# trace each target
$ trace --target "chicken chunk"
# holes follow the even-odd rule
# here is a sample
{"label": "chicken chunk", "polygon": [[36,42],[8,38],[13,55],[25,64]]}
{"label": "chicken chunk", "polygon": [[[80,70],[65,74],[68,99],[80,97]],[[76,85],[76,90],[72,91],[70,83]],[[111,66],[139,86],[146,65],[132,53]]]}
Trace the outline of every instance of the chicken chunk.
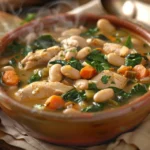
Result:
{"label": "chicken chunk", "polygon": [[[97,87],[97,88],[102,89],[110,87],[116,87],[122,89],[126,86],[128,80],[127,79],[127,78],[121,75],[114,72],[107,70],[105,70],[103,71],[93,78],[92,81],[96,83]],[[104,77],[107,78],[108,81],[106,82],[104,82],[102,78]]]}
{"label": "chicken chunk", "polygon": [[41,81],[37,81],[39,82],[34,82],[17,91],[15,94],[18,100],[22,101],[27,100],[38,100],[50,97],[51,95],[58,94],[62,94],[67,92],[72,89],[74,88],[71,86],[69,86],[59,82],[51,82]]}
{"label": "chicken chunk", "polygon": [[65,50],[66,49],[74,47],[78,47],[79,46],[79,42],[78,41],[74,39],[68,38],[69,39],[65,39],[61,41],[61,43]]}
{"label": "chicken chunk", "polygon": [[103,47],[103,49],[104,53],[108,54],[111,53],[115,53],[121,56],[125,56],[129,54],[130,52],[131,54],[131,49],[130,49],[125,46],[119,45],[121,44],[109,43],[105,43]]}
{"label": "chicken chunk", "polygon": [[39,50],[33,53],[33,52],[28,53],[28,54],[21,62],[21,63],[24,67],[25,71],[26,70],[33,68],[37,66],[46,64],[50,59],[56,55],[57,55],[57,53],[62,49],[58,46],[52,46],[54,47],[50,47],[46,49]]}
{"label": "chicken chunk", "polygon": [[119,55],[119,52],[122,47],[120,44],[110,43],[105,43],[103,47],[103,51],[107,54],[114,52],[115,53]]}

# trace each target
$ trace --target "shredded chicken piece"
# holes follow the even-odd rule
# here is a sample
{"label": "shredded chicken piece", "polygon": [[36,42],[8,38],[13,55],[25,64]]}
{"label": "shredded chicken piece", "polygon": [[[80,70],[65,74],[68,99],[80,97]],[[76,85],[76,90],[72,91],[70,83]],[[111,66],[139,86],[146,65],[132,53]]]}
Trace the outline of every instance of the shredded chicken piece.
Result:
{"label": "shredded chicken piece", "polygon": [[65,52],[61,50],[58,54],[51,58],[50,61],[61,60],[63,60],[65,57]]}
{"label": "shredded chicken piece", "polygon": [[42,49],[37,51],[33,53],[33,52],[28,53],[28,54],[21,62],[21,63],[24,67],[25,70],[27,70],[35,67],[41,65],[47,64],[50,59],[56,55],[57,55],[57,53],[61,50],[59,46],[52,46],[54,47],[50,47],[46,49]]}
{"label": "shredded chicken piece", "polygon": [[[96,83],[97,87],[97,88],[102,89],[110,87],[116,87],[122,89],[126,86],[128,80],[127,79],[127,78],[119,74],[108,70],[105,70],[103,71],[97,75],[91,80]],[[107,76],[108,77],[108,81],[107,83],[103,83],[102,78],[103,76]]]}
{"label": "shredded chicken piece", "polygon": [[73,89],[73,86],[69,86],[59,82],[51,82],[41,81],[37,81],[39,82],[34,82],[28,85],[23,88],[18,90],[15,94],[18,100],[36,100],[50,97],[51,95],[58,94],[62,94],[67,92],[72,89]]}
{"label": "shredded chicken piece", "polygon": [[132,52],[133,51],[125,46],[119,45],[121,44],[111,43],[105,43],[103,47],[104,54],[105,53],[107,54],[111,53],[115,53],[121,56],[125,56]]}
{"label": "shredded chicken piece", "polygon": [[63,39],[65,40],[61,41],[61,43],[65,50],[66,49],[74,47],[78,47],[79,46],[79,42],[78,41],[74,39],[69,38],[67,39]]}
{"label": "shredded chicken piece", "polygon": [[122,47],[122,45],[113,43],[105,43],[103,47],[103,51],[107,54],[114,52],[115,53],[119,55],[120,54],[120,50]]}

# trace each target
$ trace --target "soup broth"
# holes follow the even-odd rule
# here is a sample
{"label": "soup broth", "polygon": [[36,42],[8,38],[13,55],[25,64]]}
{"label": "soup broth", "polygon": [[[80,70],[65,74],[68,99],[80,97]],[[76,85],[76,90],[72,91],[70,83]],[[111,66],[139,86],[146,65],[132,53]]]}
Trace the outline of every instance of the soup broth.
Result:
{"label": "soup broth", "polygon": [[89,27],[83,26],[68,28],[54,28],[53,31],[44,31],[40,35],[35,33],[31,33],[22,39],[18,39],[9,44],[4,52],[0,55],[1,85],[3,87],[10,97],[19,102],[30,107],[44,111],[51,111],[60,112],[65,114],[87,112],[95,112],[102,111],[106,109],[112,109],[131,102],[137,97],[142,95],[149,91],[150,77],[150,48],[149,43],[141,38],[137,35],[123,28],[116,27],[107,20],[105,19],[100,19],[94,27]]}

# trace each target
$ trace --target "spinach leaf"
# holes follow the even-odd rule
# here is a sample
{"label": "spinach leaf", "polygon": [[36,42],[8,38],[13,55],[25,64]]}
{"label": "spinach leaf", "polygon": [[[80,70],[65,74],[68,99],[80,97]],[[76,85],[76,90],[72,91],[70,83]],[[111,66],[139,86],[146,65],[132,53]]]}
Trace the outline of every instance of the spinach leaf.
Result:
{"label": "spinach leaf", "polygon": [[25,22],[29,22],[34,19],[36,18],[36,14],[34,13],[28,13],[25,18],[24,20]]}
{"label": "spinach leaf", "polygon": [[117,43],[121,43],[121,38],[120,37],[116,37],[116,41]]}
{"label": "spinach leaf", "polygon": [[107,84],[111,76],[103,75],[105,76],[102,76],[101,80],[103,84]]}
{"label": "spinach leaf", "polygon": [[88,84],[88,90],[96,90],[97,92],[98,89],[95,83],[92,82]]}
{"label": "spinach leaf", "polygon": [[102,67],[104,66],[100,66],[102,65],[97,61],[93,61],[85,60],[86,64],[87,63],[96,69],[96,71],[100,72],[105,69]]}
{"label": "spinach leaf", "polygon": [[90,28],[86,31],[80,34],[82,36],[92,36],[96,34],[99,30],[96,26],[95,28]]}
{"label": "spinach leaf", "polygon": [[22,49],[22,52],[21,52],[23,56],[26,56],[28,53],[33,51],[31,47],[31,46],[28,45],[26,46]]}
{"label": "spinach leaf", "polygon": [[12,43],[7,46],[5,52],[1,54],[3,55],[1,56],[9,57],[7,56],[11,56],[15,54],[20,52],[23,47],[23,45],[22,45],[16,41],[13,41]]}
{"label": "spinach leaf", "polygon": [[38,73],[38,72],[34,74],[33,74],[28,81],[28,83],[32,83],[33,82],[38,81],[42,78],[41,77]]}
{"label": "spinach leaf", "polygon": [[92,66],[99,72],[103,71],[101,70],[106,70],[110,68],[109,64],[105,58],[105,55],[101,53],[97,50],[92,51],[88,56],[87,55],[85,62],[86,60],[86,63],[90,64]]}
{"label": "spinach leaf", "polygon": [[124,45],[129,48],[133,48],[133,45],[131,40],[131,36],[128,36],[128,37]]}
{"label": "spinach leaf", "polygon": [[115,87],[111,87],[114,91],[116,99],[115,100],[120,103],[125,102],[125,100],[127,100],[133,96],[137,95],[141,95],[145,94],[148,90],[146,85],[142,84],[136,84],[131,90],[129,93],[126,92],[121,89]]}
{"label": "spinach leaf", "polygon": [[125,64],[126,66],[130,66],[134,67],[136,65],[141,63],[142,59],[142,55],[138,53],[134,53],[136,54],[128,54],[125,58]]}
{"label": "spinach leaf", "polygon": [[104,109],[104,104],[102,103],[96,103],[94,102],[93,104],[87,107],[82,109],[81,111],[84,112],[96,112]]}
{"label": "spinach leaf", "polygon": [[67,61],[63,60],[56,60],[54,61],[49,61],[49,64],[58,64],[63,65],[61,66],[67,65]]}
{"label": "spinach leaf", "polygon": [[81,70],[83,67],[81,63],[81,62],[76,59],[72,57],[67,63],[69,65],[78,70]]}
{"label": "spinach leaf", "polygon": [[146,86],[147,85],[141,84],[137,84],[132,88],[131,93],[133,95],[140,95],[145,94],[148,90]]}
{"label": "spinach leaf", "polygon": [[120,103],[121,103],[128,99],[132,96],[131,93],[128,93],[124,91],[121,89],[115,87],[111,87],[114,91],[116,99],[115,100]]}
{"label": "spinach leaf", "polygon": [[65,101],[69,101],[67,100],[72,101],[78,103],[86,99],[85,92],[83,91],[78,91],[74,89],[70,91],[69,91],[66,93],[62,95],[62,97]]}
{"label": "spinach leaf", "polygon": [[87,57],[88,60],[95,61],[99,61],[101,63],[107,63],[107,60],[105,59],[105,55],[101,53],[99,53],[101,52],[97,50],[93,50]]}
{"label": "spinach leaf", "polygon": [[106,36],[102,34],[98,34],[98,35],[93,36],[93,38],[97,38],[105,41],[110,41]]}
{"label": "spinach leaf", "polygon": [[43,35],[41,36],[35,40],[31,43],[31,48],[34,50],[41,49],[45,49],[52,46],[57,45],[58,45],[58,42],[54,39],[53,38],[51,35]]}
{"label": "spinach leaf", "polygon": [[72,57],[68,62],[64,60],[60,60],[50,61],[49,64],[61,64],[62,66],[67,65],[69,65],[78,70],[81,70],[83,66],[81,65],[83,64],[79,63],[81,62],[76,59]]}

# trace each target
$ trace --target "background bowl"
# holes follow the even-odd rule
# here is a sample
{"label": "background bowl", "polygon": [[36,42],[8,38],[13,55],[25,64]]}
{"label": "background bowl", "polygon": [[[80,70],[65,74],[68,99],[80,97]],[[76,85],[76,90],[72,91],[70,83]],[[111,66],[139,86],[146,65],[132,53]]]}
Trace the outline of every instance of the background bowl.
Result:
{"label": "background bowl", "polygon": [[[35,110],[21,104],[9,97],[5,92],[1,86],[0,89],[0,105],[4,112],[19,123],[26,129],[27,133],[39,139],[47,141],[52,143],[64,145],[79,146],[88,146],[102,143],[111,139],[122,133],[134,128],[136,126],[147,116],[150,111],[150,92],[123,106],[113,109],[95,113],[82,113],[79,115],[60,114],[52,112],[44,112]],[[20,27],[4,36],[1,41],[0,46],[0,52],[4,51],[5,48],[10,42],[19,37],[23,37],[31,32],[40,32],[44,29],[48,29],[54,25],[62,24],[64,26],[69,26],[83,24],[95,24],[97,20],[101,18],[105,18],[109,20],[113,24],[117,26],[125,28],[137,34],[146,40],[150,42],[150,33],[141,27],[137,25],[127,21],[118,18],[113,16],[105,16],[83,15],[78,16],[74,15],[59,15],[57,16],[50,16],[37,20],[31,22],[25,25]]]}

